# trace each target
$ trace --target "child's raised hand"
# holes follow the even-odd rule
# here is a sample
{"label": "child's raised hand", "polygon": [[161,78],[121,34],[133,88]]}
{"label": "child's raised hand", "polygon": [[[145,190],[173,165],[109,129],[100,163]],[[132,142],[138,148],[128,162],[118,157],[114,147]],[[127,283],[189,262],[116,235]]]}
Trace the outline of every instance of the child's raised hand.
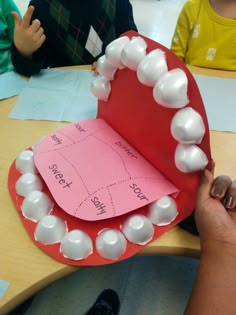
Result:
{"label": "child's raised hand", "polygon": [[34,9],[34,6],[29,6],[22,20],[21,19],[17,12],[12,12],[15,21],[14,36],[14,42],[15,46],[21,55],[28,58],[31,58],[32,54],[40,48],[46,38],[44,31],[39,20],[35,19],[30,25],[30,23]]}

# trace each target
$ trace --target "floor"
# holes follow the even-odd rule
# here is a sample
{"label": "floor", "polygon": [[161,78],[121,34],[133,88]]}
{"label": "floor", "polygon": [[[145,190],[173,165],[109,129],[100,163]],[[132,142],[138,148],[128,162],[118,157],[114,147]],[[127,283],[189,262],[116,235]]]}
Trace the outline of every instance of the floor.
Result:
{"label": "floor", "polygon": [[[85,268],[78,272],[53,284],[36,295],[30,307],[25,313],[25,315],[83,315],[86,310],[94,301],[99,293],[105,288],[113,288],[118,292],[121,302],[121,315],[182,315],[193,283],[198,265],[198,261],[193,259],[181,257],[150,256],[148,257],[134,257],[125,261],[107,266],[89,268]],[[133,7],[135,20],[140,33],[155,40],[169,48],[177,17],[185,0],[131,0]],[[27,6],[28,0],[15,0],[23,14]],[[19,315],[19,312],[14,314]]]}

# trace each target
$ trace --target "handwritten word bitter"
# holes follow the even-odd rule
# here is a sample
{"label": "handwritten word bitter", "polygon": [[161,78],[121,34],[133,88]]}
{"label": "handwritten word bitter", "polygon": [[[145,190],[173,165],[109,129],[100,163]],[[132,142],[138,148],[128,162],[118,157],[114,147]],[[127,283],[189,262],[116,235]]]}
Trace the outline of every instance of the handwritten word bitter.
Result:
{"label": "handwritten word bitter", "polygon": [[130,157],[135,158],[137,159],[138,157],[134,154],[133,154],[131,150],[133,149],[131,148],[130,148],[123,144],[119,141],[114,143],[116,144],[116,145],[125,152],[128,154],[126,155],[132,156]]}

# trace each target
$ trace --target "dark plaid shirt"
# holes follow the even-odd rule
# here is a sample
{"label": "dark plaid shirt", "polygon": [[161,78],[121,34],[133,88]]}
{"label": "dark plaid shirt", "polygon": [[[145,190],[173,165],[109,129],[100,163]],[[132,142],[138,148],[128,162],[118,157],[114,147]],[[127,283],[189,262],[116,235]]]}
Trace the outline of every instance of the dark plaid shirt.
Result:
{"label": "dark plaid shirt", "polygon": [[32,0],[29,4],[34,6],[35,10],[32,19],[39,19],[46,35],[46,40],[40,49],[33,54],[32,60],[28,60],[19,54],[14,45],[12,48],[12,61],[16,71],[27,76],[38,73],[41,68],[52,67],[75,65],[90,64],[100,56],[94,57],[85,47],[89,40],[90,47],[95,47],[97,43],[90,40],[88,36],[92,26],[102,42],[102,53],[104,53],[105,47],[113,40],[126,31],[131,30],[137,30],[133,17],[132,7],[129,0],[36,0]]}

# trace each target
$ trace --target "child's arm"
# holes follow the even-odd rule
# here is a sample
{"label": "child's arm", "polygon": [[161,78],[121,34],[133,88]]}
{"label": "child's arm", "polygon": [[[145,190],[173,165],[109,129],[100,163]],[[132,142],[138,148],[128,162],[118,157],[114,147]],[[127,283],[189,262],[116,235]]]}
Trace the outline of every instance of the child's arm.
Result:
{"label": "child's arm", "polygon": [[116,34],[118,38],[122,33],[132,30],[137,31],[137,27],[136,27],[133,15],[133,11],[131,3],[130,4],[129,0],[118,0],[120,1],[116,1],[116,15],[115,20]]}
{"label": "child's arm", "polygon": [[11,13],[13,11],[17,12],[17,13],[20,17],[21,15],[18,8],[14,2],[15,1],[9,0],[4,3],[6,6],[4,10],[6,15],[5,16],[8,27],[8,32],[9,42],[11,43],[13,42],[14,26],[14,19]]}
{"label": "child's arm", "polygon": [[19,17],[16,13],[13,13],[16,21],[16,26],[14,40],[11,50],[12,52],[12,62],[14,66],[16,72],[29,77],[34,74],[39,73],[44,66],[45,55],[47,54],[46,49],[46,45],[45,36],[43,30],[37,17],[34,11],[34,2],[37,6],[37,1],[31,1],[29,6],[22,20]]}
{"label": "child's arm", "polygon": [[201,253],[199,269],[193,290],[187,307],[185,311],[184,315],[231,315],[235,314],[236,306],[235,300],[236,296],[236,182],[231,182],[230,178],[224,176],[213,181],[213,176],[209,171],[205,171],[199,190],[198,195],[195,215],[200,236],[201,246]]}
{"label": "child's arm", "polygon": [[179,57],[184,61],[185,59],[186,53],[188,49],[188,44],[189,38],[191,35],[198,12],[198,6],[195,4],[200,1],[187,1],[183,7],[178,18],[178,19],[175,30],[172,40],[171,46],[171,50]]}

